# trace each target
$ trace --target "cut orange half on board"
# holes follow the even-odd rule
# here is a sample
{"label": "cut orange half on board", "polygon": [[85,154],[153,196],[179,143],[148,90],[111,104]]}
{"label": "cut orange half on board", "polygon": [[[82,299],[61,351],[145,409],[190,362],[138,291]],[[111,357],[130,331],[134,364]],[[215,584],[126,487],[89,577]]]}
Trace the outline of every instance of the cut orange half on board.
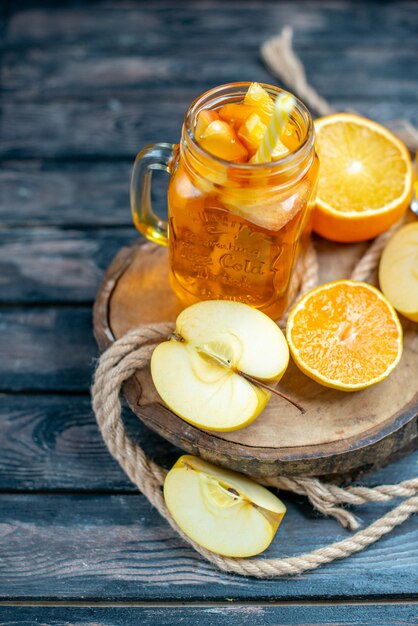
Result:
{"label": "cut orange half on board", "polygon": [[399,362],[402,352],[402,329],[395,311],[380,291],[368,284],[347,280],[340,280],[320,286],[306,294],[290,312],[287,325],[287,338],[292,356],[296,364],[306,375],[325,386],[345,391],[359,390],[375,384],[385,379],[393,370]]}
{"label": "cut orange half on board", "polygon": [[367,240],[379,235],[400,219],[410,203],[413,181],[412,163],[407,149],[404,144],[385,128],[379,124],[355,114],[341,113],[321,118],[315,121],[316,139],[316,148],[320,162],[320,168],[316,206],[313,219],[313,228],[316,233],[330,240],[342,242],[351,242]]}

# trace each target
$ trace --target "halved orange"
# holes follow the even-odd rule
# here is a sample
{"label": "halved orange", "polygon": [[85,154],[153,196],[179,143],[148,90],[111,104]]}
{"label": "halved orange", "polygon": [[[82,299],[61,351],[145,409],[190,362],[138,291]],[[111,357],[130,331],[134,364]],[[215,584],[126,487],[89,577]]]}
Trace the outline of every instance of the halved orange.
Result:
{"label": "halved orange", "polygon": [[316,139],[316,148],[320,162],[320,167],[316,205],[313,218],[313,229],[320,235],[330,240],[342,242],[352,242],[370,239],[380,234],[401,218],[410,203],[413,181],[412,163],[407,149],[404,144],[382,125],[355,114],[340,113],[321,118],[315,121]]}
{"label": "halved orange", "polygon": [[306,375],[325,386],[345,391],[359,390],[375,384],[385,379],[393,370],[399,362],[402,352],[402,329],[395,311],[380,291],[368,284],[349,280],[340,280],[319,286],[309,292],[294,306],[289,315],[287,326],[287,338],[292,356],[296,364]]}

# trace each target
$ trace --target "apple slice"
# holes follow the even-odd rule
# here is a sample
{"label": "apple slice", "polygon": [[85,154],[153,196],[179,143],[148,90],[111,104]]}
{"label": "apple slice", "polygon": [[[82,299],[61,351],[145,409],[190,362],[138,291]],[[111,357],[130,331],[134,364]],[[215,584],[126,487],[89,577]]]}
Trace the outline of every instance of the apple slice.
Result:
{"label": "apple slice", "polygon": [[151,373],[154,384],[163,401],[179,416],[189,423],[204,429],[218,431],[232,431],[247,425],[259,415],[270,398],[270,392],[246,378],[248,376],[261,382],[280,380],[288,365],[289,351],[284,335],[275,323],[263,313],[237,301],[201,301],[185,309],[177,319],[175,332],[170,340],[159,344],[154,351],[151,360]]}
{"label": "apple slice", "polygon": [[185,455],[180,457],[166,477],[164,484],[164,496],[167,507],[177,524],[187,536],[203,547],[222,555],[236,557],[249,557],[264,551],[271,543],[286,511],[285,505],[267,489],[241,474],[215,466],[195,456]]}
{"label": "apple slice", "polygon": [[205,131],[209,124],[215,121],[220,119],[216,111],[209,109],[205,109],[200,111],[197,117],[197,121],[195,129],[195,137],[200,138]]}
{"label": "apple slice", "polygon": [[200,136],[199,143],[203,148],[213,155],[228,161],[243,162],[247,160],[248,156],[248,152],[237,136],[233,128],[227,122],[220,120],[215,120],[208,125]]}
{"label": "apple slice", "polygon": [[237,131],[240,127],[251,114],[256,112],[256,107],[249,106],[241,103],[229,103],[219,108],[219,117],[225,121],[229,124]]}
{"label": "apple slice", "polygon": [[418,322],[418,222],[416,221],[404,226],[394,234],[387,244],[381,257],[379,269],[379,281],[382,292],[398,312],[413,321]]}
{"label": "apple slice", "polygon": [[261,120],[259,115],[257,113],[253,113],[243,123],[238,131],[238,136],[242,141],[248,150],[252,153],[256,152],[266,132],[267,127]]}

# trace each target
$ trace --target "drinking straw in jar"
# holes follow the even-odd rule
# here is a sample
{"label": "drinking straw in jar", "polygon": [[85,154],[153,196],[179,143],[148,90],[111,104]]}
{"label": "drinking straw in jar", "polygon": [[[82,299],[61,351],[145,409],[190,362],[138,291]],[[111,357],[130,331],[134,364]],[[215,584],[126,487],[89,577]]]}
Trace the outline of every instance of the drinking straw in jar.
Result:
{"label": "drinking straw in jar", "polygon": [[274,109],[265,133],[257,151],[254,156],[253,162],[256,163],[270,162],[272,153],[280,137],[283,130],[287,124],[296,102],[294,97],[289,94],[279,94],[276,99]]}

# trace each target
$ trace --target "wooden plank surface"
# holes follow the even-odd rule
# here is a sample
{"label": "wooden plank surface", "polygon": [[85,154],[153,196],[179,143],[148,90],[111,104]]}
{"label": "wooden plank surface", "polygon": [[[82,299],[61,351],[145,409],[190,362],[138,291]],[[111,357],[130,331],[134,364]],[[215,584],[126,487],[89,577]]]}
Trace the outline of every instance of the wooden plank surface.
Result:
{"label": "wooden plank surface", "polygon": [[[333,48],[351,43],[371,42],[377,45],[384,43],[392,46],[400,41],[413,46],[418,25],[418,15],[411,10],[410,1],[397,1],[395,11],[393,2],[382,3],[378,1],[362,3],[330,0],[294,2],[290,0],[278,2],[274,0],[259,2],[255,0],[242,2],[237,13],[235,0],[187,2],[179,0],[174,4],[168,0],[154,3],[139,3],[134,0],[126,0],[122,3],[105,1],[97,2],[93,5],[78,3],[57,7],[52,11],[45,11],[45,3],[21,2],[21,9],[11,14],[8,25],[6,44],[10,47],[17,47],[40,44],[50,47],[57,45],[72,45],[82,40],[93,50],[109,50],[114,54],[118,49],[138,51],[138,40],[142,49],[163,49],[170,55],[173,50],[173,39],[179,45],[199,45],[203,37],[208,41],[232,39],[235,47],[240,46],[245,49],[257,46],[262,39],[276,32],[277,25],[284,21],[295,28],[295,41],[299,46],[324,47],[329,46]],[[121,27],[115,38],[115,24]]]}
{"label": "wooden plank surface", "polygon": [[[5,599],[104,598],[146,600],[185,598],[197,600],[252,597],[301,598],[406,597],[415,593],[418,573],[418,530],[415,520],[411,520],[374,547],[351,559],[286,582],[256,582],[216,573],[179,540],[143,497],[134,494],[135,489],[108,454],[97,430],[88,398],[60,397],[17,397],[13,399],[3,395],[0,399],[0,438],[6,442],[0,462],[0,490],[15,493],[0,496],[1,551],[3,567],[0,571],[0,598]],[[335,521],[318,516],[303,498],[282,494],[288,508],[288,513],[277,538],[267,556],[299,553],[349,535]],[[131,436],[144,443],[145,450],[158,462],[169,468],[179,453],[143,427],[132,415],[126,412],[125,416]],[[362,482],[371,485],[406,479],[414,474],[418,458],[418,452],[365,478]],[[369,505],[356,509],[365,525],[387,510],[389,505]],[[38,496],[37,491],[49,491],[51,495]],[[87,495],[64,496],[63,492]],[[103,492],[101,496],[88,495]]]}
{"label": "wooden plank surface", "polygon": [[0,353],[8,358],[0,360],[0,391],[21,391],[26,389],[56,391],[89,391],[93,366],[93,360],[97,355],[97,349],[92,333],[92,313],[90,307],[67,308],[47,307],[10,307],[0,310]]}
{"label": "wooden plank surface", "polygon": [[[196,43],[191,56],[191,44],[185,32],[183,44],[178,45],[175,56],[169,56],[164,48],[152,50],[141,49],[141,53],[101,54],[97,59],[87,47],[63,49],[59,47],[52,57],[49,48],[43,50],[31,48],[17,51],[5,52],[3,64],[3,87],[11,99],[21,101],[39,99],[47,101],[51,98],[63,98],[70,95],[90,99],[110,94],[115,98],[123,97],[136,100],[138,82],[153,100],[153,88],[178,88],[179,82],[185,90],[196,89],[198,94],[211,86],[228,82],[231,76],[239,76],[242,81],[251,81],[256,74],[259,81],[271,83],[271,77],[266,69],[260,65],[256,47],[249,56],[249,49],[245,47],[245,37],[241,38],[239,46],[230,46],[227,50],[215,47],[209,51]],[[364,41],[361,45],[349,45],[333,51],[332,57],[327,49],[301,49],[300,54],[308,74],[312,76],[314,85],[325,98],[356,99],[370,98],[391,100],[414,101],[416,83],[418,79],[418,68],[415,62],[418,46],[396,49],[384,47],[377,48]],[[116,21],[114,28],[119,29],[127,18],[122,18],[120,27]],[[368,73],[361,67],[365,59],[367,63]],[[406,65],[409,69],[408,74],[401,71]],[[200,71],[196,72],[196,64],[200,65]],[[247,61],[243,67],[243,55]]]}
{"label": "wooden plank surface", "polygon": [[13,303],[40,303],[54,302],[93,303],[98,284],[105,270],[120,248],[134,241],[137,237],[134,229],[130,227],[121,229],[98,229],[92,228],[87,230],[33,229],[26,228],[5,230],[0,234],[0,267],[1,283],[0,302]]}
{"label": "wooden plank surface", "polygon": [[[330,599],[355,599],[383,597],[387,599],[408,599],[415,596],[418,573],[418,526],[413,519],[367,550],[340,562],[336,562],[304,575],[279,581],[261,580],[223,574],[202,559],[176,535],[142,495],[42,495],[37,493],[28,495],[20,494],[0,495],[0,525],[2,537],[2,559],[0,565],[0,600],[36,599],[40,600],[59,599],[160,601],[174,601],[180,598],[186,601],[195,601],[255,598],[262,600],[311,599],[318,601]],[[334,519],[325,519],[313,513],[311,507],[284,497],[288,511],[275,540],[262,558],[296,555],[321,547],[333,540],[349,537],[350,532],[339,527]],[[387,510],[387,506],[377,505],[360,511],[366,525]]]}
{"label": "wooden plank surface", "polygon": [[[4,226],[26,226],[28,237],[38,235],[33,226],[56,226],[92,228],[102,226],[131,226],[132,222],[129,200],[129,182],[132,162],[104,162],[45,163],[37,159],[28,161],[3,162],[0,172],[0,201],[1,205],[0,224]],[[161,205],[164,206],[164,199],[160,194]]]}
{"label": "wooden plank surface", "polygon": [[[227,597],[254,604],[234,607],[130,608],[0,607],[0,623],[102,624],[243,623],[377,623],[415,623],[418,573],[417,526],[413,519],[365,553],[295,579],[270,582],[220,575],[182,543],[130,483],[107,452],[95,425],[88,393],[97,350],[91,334],[91,302],[102,271],[117,248],[135,238],[129,207],[128,186],[133,155],[148,141],[178,141],[185,108],[199,92],[223,81],[251,79],[274,81],[260,63],[259,44],[287,23],[295,27],[295,44],[316,87],[340,110],[353,108],[382,122],[405,116],[418,125],[417,89],[418,5],[412,2],[361,3],[344,1],[265,2],[221,0],[147,2],[104,0],[92,3],[21,0],[18,4],[7,0],[0,8],[1,101],[0,140],[0,383],[0,591],[2,598],[66,601],[214,601],[224,604]],[[272,548],[274,554],[295,553],[347,534],[334,521],[321,519],[301,498],[288,497],[289,511],[281,538]],[[129,412],[124,413],[130,432],[158,462],[169,467],[179,452],[145,429]],[[416,454],[365,479],[368,484],[389,483],[416,475]],[[331,606],[317,604],[329,598],[343,603],[361,599],[402,599],[402,604]],[[281,598],[285,602],[315,602],[306,606],[267,607],[257,603]],[[368,522],[388,508],[373,504],[364,509],[363,519]],[[157,181],[156,201],[163,212],[165,181],[162,174]]]}
{"label": "wooden plank surface", "polygon": [[[0,458],[0,491],[15,492],[23,491],[99,493],[118,493],[135,492],[135,488],[110,456],[101,438],[92,412],[90,399],[87,394],[83,396],[59,395],[0,395],[0,439],[3,443]],[[181,452],[144,426],[129,410],[125,409],[123,415],[125,425],[130,436],[140,443],[153,459],[167,468],[174,464]],[[370,485],[385,484],[409,479],[417,472],[418,451],[365,477],[361,480]],[[373,514],[373,504],[369,509]]]}
{"label": "wooden plank surface", "polygon": [[[156,106],[149,98],[139,104],[112,98],[100,101],[38,102],[22,103],[5,100],[1,125],[2,141],[0,147],[0,158],[14,159],[19,156],[26,158],[69,159],[107,157],[111,155],[113,159],[133,159],[142,146],[155,142],[178,142],[184,113],[188,105],[203,89],[197,88],[180,100],[170,96]],[[400,112],[414,124],[418,124],[418,110],[415,102],[405,102],[400,108],[399,103],[389,101],[361,101],[353,99],[333,102],[334,106],[341,109],[352,108],[367,116],[383,122],[399,117]],[[208,83],[205,88],[214,86]]]}
{"label": "wooden plank surface", "polygon": [[324,605],[319,606],[310,604],[295,606],[284,605],[272,606],[248,604],[236,606],[164,607],[153,608],[139,607],[88,607],[0,607],[0,626],[12,626],[19,624],[50,626],[94,626],[106,626],[131,626],[136,623],[145,626],[165,626],[198,624],[202,626],[243,626],[249,624],[253,626],[293,626],[297,624],[301,626],[323,625],[344,626],[386,626],[390,624],[405,625],[416,625],[417,621],[418,608],[416,604],[387,604],[381,605],[350,605],[349,607]]}
{"label": "wooden plank surface", "polygon": [[[86,396],[56,395],[0,395],[0,440],[2,444],[0,459],[0,491],[15,492],[24,491],[98,493],[128,493],[138,491],[108,452],[99,432],[91,407],[91,401],[86,392]],[[140,441],[147,453],[160,464],[170,468],[181,452],[147,429],[127,408],[123,415],[127,431],[136,441]],[[399,471],[406,476],[410,469],[401,461]]]}

